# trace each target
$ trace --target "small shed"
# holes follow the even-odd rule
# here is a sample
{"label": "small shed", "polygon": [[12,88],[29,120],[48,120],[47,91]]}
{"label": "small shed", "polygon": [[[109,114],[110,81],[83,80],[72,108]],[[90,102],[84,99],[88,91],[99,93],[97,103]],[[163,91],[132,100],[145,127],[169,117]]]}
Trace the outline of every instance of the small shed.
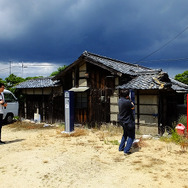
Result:
{"label": "small shed", "polygon": [[[32,79],[21,83],[16,86],[15,86],[18,97],[19,95],[20,101],[20,107],[19,112],[21,117],[23,117],[27,119],[33,119],[34,117],[34,113],[36,113],[38,108],[42,121],[51,123],[60,119],[58,118],[62,119],[61,114],[64,109],[63,104],[62,91],[62,87],[57,80],[52,80],[53,77],[44,77],[46,78],[41,77],[41,78]],[[62,106],[57,106],[58,103],[62,104]]]}

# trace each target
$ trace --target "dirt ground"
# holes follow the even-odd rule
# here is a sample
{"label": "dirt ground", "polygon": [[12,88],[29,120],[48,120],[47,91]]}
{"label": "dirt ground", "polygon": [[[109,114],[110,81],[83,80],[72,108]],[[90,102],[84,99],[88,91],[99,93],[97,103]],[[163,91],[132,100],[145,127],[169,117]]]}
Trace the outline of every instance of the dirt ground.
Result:
{"label": "dirt ground", "polygon": [[[43,127],[40,125],[24,123],[15,123],[13,124],[4,126],[2,130],[2,140],[7,142],[0,146],[0,188],[67,188],[69,187],[74,188],[96,188],[104,187],[111,188],[124,188],[128,187],[135,188],[149,188],[153,187],[157,188],[161,187],[172,188],[188,188],[188,148],[182,148],[178,145],[162,142],[155,138],[140,141],[140,147],[133,148],[133,154],[124,157],[123,153],[118,151],[118,142],[121,138],[120,128],[110,130],[110,128],[100,130],[76,128],[74,133],[70,136],[66,134],[61,133],[62,129],[55,127]],[[136,137],[140,138],[140,135]]]}

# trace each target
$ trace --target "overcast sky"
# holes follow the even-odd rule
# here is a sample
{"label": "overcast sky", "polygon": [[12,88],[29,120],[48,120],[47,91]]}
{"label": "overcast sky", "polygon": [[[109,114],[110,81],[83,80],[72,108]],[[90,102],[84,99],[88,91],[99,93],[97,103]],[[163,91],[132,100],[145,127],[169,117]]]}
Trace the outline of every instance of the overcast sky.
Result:
{"label": "overcast sky", "polygon": [[[0,0],[0,68],[1,72],[0,77],[3,78],[8,76],[10,72],[22,77],[33,76],[48,76],[60,66],[71,64],[86,50],[93,53],[128,62],[142,65],[153,68],[160,68],[169,73],[171,77],[188,69],[188,0],[108,0],[104,1],[100,0],[33,0]],[[40,64],[40,67],[35,66]]]}

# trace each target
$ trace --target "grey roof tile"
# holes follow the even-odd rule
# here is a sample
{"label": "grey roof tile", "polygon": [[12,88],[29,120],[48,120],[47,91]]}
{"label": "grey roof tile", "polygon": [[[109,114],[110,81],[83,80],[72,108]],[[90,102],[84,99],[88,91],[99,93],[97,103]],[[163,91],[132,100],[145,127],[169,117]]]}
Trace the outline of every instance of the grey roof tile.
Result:
{"label": "grey roof tile", "polygon": [[149,74],[145,75],[140,75],[135,78],[132,79],[132,80],[127,83],[117,87],[120,89],[142,89],[140,90],[149,89],[159,89],[159,85],[153,81],[153,77],[157,75],[151,74],[147,75]]}
{"label": "grey roof tile", "polygon": [[141,90],[150,89],[165,89],[170,88],[176,91],[188,91],[188,85],[184,84],[180,82],[170,78],[170,80],[165,82],[159,80],[159,74],[140,74],[127,83],[117,87],[117,88],[122,89],[137,89]]}
{"label": "grey roof tile", "polygon": [[188,85],[185,84],[171,78],[170,79],[172,83],[172,88],[173,90],[182,91],[188,91]]}
{"label": "grey roof tile", "polygon": [[69,71],[71,68],[84,59],[86,61],[94,64],[100,66],[105,69],[109,68],[113,71],[117,71],[117,73],[120,73],[125,75],[129,75],[134,78],[130,81],[129,82],[117,87],[117,88],[128,89],[161,89],[170,88],[177,91],[188,91],[188,86],[184,84],[182,86],[182,83],[169,78],[167,73],[164,74],[161,81],[157,78],[161,76],[162,70],[163,69],[153,69],[135,64],[133,64],[117,60],[103,56],[102,56],[85,51],[82,54],[77,60],[56,76],[55,77],[54,79],[58,79],[57,80],[61,78],[61,76],[65,75],[67,71]]}
{"label": "grey roof tile", "polygon": [[16,86],[14,87],[18,89],[29,88],[38,88],[53,87],[57,87],[59,85],[59,81],[55,80],[56,81],[52,80],[52,77],[46,77],[44,78],[40,78],[28,80],[19,84]]}
{"label": "grey roof tile", "polygon": [[[170,78],[168,78],[168,74],[162,72],[162,69],[153,69],[142,66],[135,64],[128,63],[121,61],[102,56],[98,55],[86,51],[81,55],[87,58],[87,60],[94,61],[105,66],[113,69],[123,74],[127,74],[136,77],[127,83],[122,85],[123,86],[118,86],[118,88],[125,89],[143,89],[141,90],[148,89],[161,89],[170,88],[177,91],[188,91],[188,85],[182,83]],[[164,80],[162,81],[158,80],[159,76],[160,78],[162,73],[163,75]]]}
{"label": "grey roof tile", "polygon": [[160,71],[157,69],[153,69],[142,66],[135,64],[128,63],[121,61],[117,60],[102,56],[90,53],[90,52],[85,51],[82,55],[87,58],[87,59],[92,61],[92,60],[98,63],[113,69],[124,74],[133,75],[133,76],[136,75],[141,72],[147,72]]}

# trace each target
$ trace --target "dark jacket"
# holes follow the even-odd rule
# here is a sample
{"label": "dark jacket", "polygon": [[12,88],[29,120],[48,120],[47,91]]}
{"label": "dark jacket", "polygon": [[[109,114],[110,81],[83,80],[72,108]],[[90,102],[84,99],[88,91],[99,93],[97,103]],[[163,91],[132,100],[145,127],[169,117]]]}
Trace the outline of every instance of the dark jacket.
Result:
{"label": "dark jacket", "polygon": [[134,106],[129,99],[123,98],[125,97],[120,97],[119,101],[118,102],[119,111],[118,120],[122,123],[128,124],[134,121],[134,117],[132,108],[134,107]]}

